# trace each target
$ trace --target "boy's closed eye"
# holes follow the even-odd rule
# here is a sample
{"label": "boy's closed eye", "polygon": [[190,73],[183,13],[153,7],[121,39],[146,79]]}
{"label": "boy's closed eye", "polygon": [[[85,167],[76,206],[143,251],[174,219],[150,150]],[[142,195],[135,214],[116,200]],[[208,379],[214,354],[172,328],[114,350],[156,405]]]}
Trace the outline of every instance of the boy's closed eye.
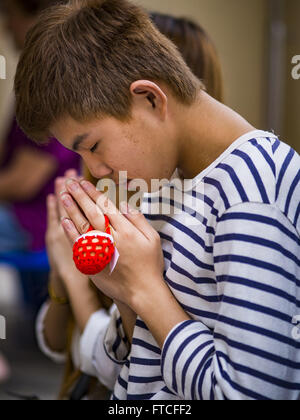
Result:
{"label": "boy's closed eye", "polygon": [[98,141],[90,150],[91,153],[95,153],[97,150],[99,143]]}

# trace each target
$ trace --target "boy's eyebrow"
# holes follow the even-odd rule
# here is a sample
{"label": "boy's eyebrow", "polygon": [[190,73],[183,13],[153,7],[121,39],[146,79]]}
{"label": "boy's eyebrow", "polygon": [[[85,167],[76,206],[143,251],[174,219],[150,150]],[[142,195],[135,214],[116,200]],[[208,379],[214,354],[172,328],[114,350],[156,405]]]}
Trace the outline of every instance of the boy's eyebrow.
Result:
{"label": "boy's eyebrow", "polygon": [[81,144],[85,139],[89,137],[90,134],[88,133],[80,135],[79,135],[75,137],[73,141],[73,145],[72,149],[76,152],[77,152]]}

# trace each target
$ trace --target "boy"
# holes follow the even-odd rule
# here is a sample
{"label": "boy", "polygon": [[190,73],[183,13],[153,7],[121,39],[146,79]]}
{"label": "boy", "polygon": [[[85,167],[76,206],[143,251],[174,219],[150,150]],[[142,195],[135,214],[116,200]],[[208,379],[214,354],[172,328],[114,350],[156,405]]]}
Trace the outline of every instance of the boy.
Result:
{"label": "boy", "polygon": [[[300,344],[293,337],[293,318],[299,314],[300,157],[272,134],[256,130],[244,119],[206,94],[173,45],[155,29],[143,11],[126,0],[75,1],[47,12],[29,35],[18,68],[15,84],[19,124],[30,137],[38,141],[54,136],[66,147],[79,152],[95,178],[107,177],[117,182],[119,171],[127,171],[129,179],[143,179],[152,193],[146,196],[143,205],[144,216],[125,206],[123,215],[89,183],[70,180],[61,199],[70,218],[62,220],[65,230],[72,243],[92,224],[96,230],[104,230],[103,213],[108,213],[120,258],[112,276],[107,270],[92,279],[99,289],[115,300],[118,307],[105,331],[101,332],[94,357],[100,380],[113,390],[113,399],[298,399],[300,392]],[[187,182],[184,195],[194,198],[193,209],[186,207],[178,213],[176,200],[170,200],[170,213],[154,215],[151,209],[160,199],[151,188],[151,180],[171,179],[176,170]],[[176,192],[172,181],[161,191]]]}

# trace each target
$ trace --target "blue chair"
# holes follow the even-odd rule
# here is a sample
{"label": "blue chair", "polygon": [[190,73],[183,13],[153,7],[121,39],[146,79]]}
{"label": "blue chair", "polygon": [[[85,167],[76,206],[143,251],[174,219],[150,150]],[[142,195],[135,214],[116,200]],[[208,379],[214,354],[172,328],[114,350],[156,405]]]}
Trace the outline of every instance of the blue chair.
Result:
{"label": "blue chair", "polygon": [[14,268],[18,271],[22,288],[24,301],[35,314],[41,305],[47,298],[48,294],[47,289],[50,268],[47,253],[45,250],[40,252],[22,252],[0,253],[0,265],[5,265]]}

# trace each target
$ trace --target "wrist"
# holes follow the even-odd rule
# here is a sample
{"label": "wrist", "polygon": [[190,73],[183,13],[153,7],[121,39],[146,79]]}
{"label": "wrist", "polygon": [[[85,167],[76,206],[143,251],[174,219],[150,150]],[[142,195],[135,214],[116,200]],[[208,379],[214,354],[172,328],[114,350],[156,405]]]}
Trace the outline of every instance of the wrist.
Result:
{"label": "wrist", "polygon": [[79,272],[75,267],[70,267],[69,269],[65,270],[60,273],[60,277],[64,286],[65,289],[68,294],[72,291],[75,286],[75,284],[77,289],[83,287],[85,288],[89,282],[89,281],[88,277]]}
{"label": "wrist", "polygon": [[90,280],[87,276],[82,274],[76,270],[76,272],[68,275],[65,279],[65,285],[69,298],[72,303],[80,306],[79,302],[82,302],[82,304],[92,308],[96,311],[103,308],[98,292],[95,288]]}
{"label": "wrist", "polygon": [[151,313],[152,310],[157,307],[164,302],[167,302],[173,299],[174,297],[171,291],[165,282],[163,276],[162,276],[156,280],[152,278],[148,280],[148,284],[152,286],[136,292],[131,298],[130,305],[129,305],[132,310],[142,318],[146,315]]}
{"label": "wrist", "polygon": [[[191,318],[180,305],[165,282],[159,287],[153,287],[145,293],[141,293],[135,296],[132,303],[132,308],[145,323],[151,332],[160,348],[162,349],[168,335],[173,328],[183,322],[191,319]],[[156,284],[154,282],[149,284]]]}
{"label": "wrist", "polygon": [[69,299],[66,297],[62,297],[62,295],[58,296],[51,283],[51,282],[49,284],[48,291],[51,302],[61,306],[69,306],[70,304]]}
{"label": "wrist", "polygon": [[51,294],[52,294],[60,298],[65,300],[68,299],[68,294],[66,289],[63,283],[62,282],[60,277],[56,272],[52,271],[50,275],[49,289],[51,290]]}

